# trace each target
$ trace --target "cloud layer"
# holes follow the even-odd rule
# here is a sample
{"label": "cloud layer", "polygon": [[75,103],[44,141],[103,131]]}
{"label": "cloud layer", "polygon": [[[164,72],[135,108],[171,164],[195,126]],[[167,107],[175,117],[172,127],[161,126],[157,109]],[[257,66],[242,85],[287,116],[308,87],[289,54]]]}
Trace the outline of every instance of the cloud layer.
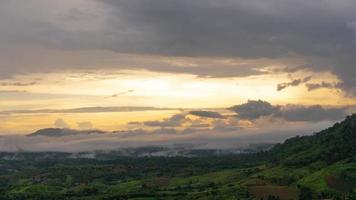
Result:
{"label": "cloud layer", "polygon": [[319,105],[306,106],[300,105],[284,105],[286,106],[273,105],[268,102],[260,100],[256,101],[250,99],[247,103],[239,105],[234,106],[229,109],[237,113],[237,117],[244,119],[255,120],[261,117],[272,116],[272,117],[281,118],[290,121],[308,121],[339,120],[343,118],[347,115],[347,107],[335,108],[325,108]]}
{"label": "cloud layer", "polygon": [[[71,1],[67,0],[60,3],[53,1],[25,1],[14,0],[1,2],[0,11],[0,22],[3,27],[0,31],[1,56],[5,58],[2,62],[0,72],[3,76],[34,71],[64,69],[64,65],[55,64],[48,66],[28,65],[21,61],[22,57],[9,53],[7,49],[14,49],[28,47],[32,50],[39,47],[47,49],[58,49],[66,51],[106,50],[121,53],[143,55],[234,58],[255,59],[267,58],[271,59],[290,58],[299,58],[304,60],[304,67],[313,71],[328,71],[336,75],[342,82],[338,87],[343,89],[350,95],[356,95],[356,72],[355,68],[356,40],[355,24],[356,18],[356,2],[351,0],[334,1],[330,0],[318,0],[312,1],[296,0],[223,0],[218,2],[214,0],[148,0],[144,1],[136,0]],[[204,70],[192,67],[161,67],[139,66],[150,70],[165,70],[173,73],[182,72],[208,76],[235,76],[259,74],[258,66],[241,64],[218,70],[219,66],[211,65]],[[72,69],[85,68],[82,64],[71,63]],[[110,67],[115,69],[115,66],[103,66],[97,68]],[[234,72],[237,67],[241,73]]]}
{"label": "cloud layer", "polygon": [[0,136],[0,151],[52,151],[75,152],[101,150],[116,150],[124,148],[128,148],[148,146],[173,146],[179,144],[191,146],[204,149],[215,148],[240,148],[250,144],[280,142],[289,137],[297,135],[310,134],[315,131],[323,129],[334,123],[335,121],[343,119],[348,113],[348,107],[323,107],[319,105],[306,106],[298,105],[273,105],[268,102],[260,100],[250,100],[246,103],[231,107],[226,110],[219,109],[220,112],[204,110],[198,110],[188,111],[182,110],[178,113],[161,120],[136,122],[129,122],[127,129],[109,132],[97,130],[93,130],[93,124],[88,121],[80,121],[76,124],[80,130],[67,129],[70,127],[63,119],[59,118],[53,123],[54,128],[43,129],[36,132],[30,136]]}
{"label": "cloud layer", "polygon": [[65,131],[66,135],[58,137],[53,137],[53,133],[49,136],[22,136],[16,135],[0,137],[0,152],[5,152],[32,151],[37,152],[41,151],[50,152],[84,152],[100,150],[103,151],[118,150],[128,148],[132,148],[152,146],[172,147],[177,146],[196,149],[238,149],[245,148],[252,144],[274,143],[283,141],[284,139],[301,134],[310,134],[314,131],[320,130],[330,125],[329,123],[307,123],[301,128],[292,124],[278,125],[278,129],[267,125],[263,130],[241,130],[232,129],[223,131],[215,129],[211,130],[199,130],[184,132],[176,131],[173,129],[158,129],[154,131],[135,130],[129,131],[123,131],[111,133],[102,133],[98,134],[88,131],[88,134],[84,131],[69,130]]}
{"label": "cloud layer", "polygon": [[[169,110],[177,110],[177,108],[160,108],[154,107],[126,106],[123,106],[119,107],[84,107],[68,109],[51,109],[31,110],[18,110],[0,111],[0,115],[3,114],[26,114],[45,113],[49,113],[47,114],[54,113],[95,113],[116,112],[127,112],[148,111]],[[8,92],[12,92],[10,91],[5,91]]]}

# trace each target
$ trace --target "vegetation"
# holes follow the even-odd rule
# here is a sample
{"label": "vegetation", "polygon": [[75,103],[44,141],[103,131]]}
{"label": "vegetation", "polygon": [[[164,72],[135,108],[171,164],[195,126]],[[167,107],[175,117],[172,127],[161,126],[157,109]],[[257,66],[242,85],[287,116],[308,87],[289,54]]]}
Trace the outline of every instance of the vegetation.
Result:
{"label": "vegetation", "polygon": [[233,200],[244,199],[285,200],[302,199],[356,199],[356,114],[331,127],[312,136],[294,137],[268,151],[250,154],[211,156],[185,157],[130,157],[116,156],[115,152],[99,154],[95,159],[81,158],[72,158],[68,153],[0,153],[0,199],[16,200],[27,199],[69,199],[73,200],[106,199],[163,200],[186,199],[207,200],[212,199]]}

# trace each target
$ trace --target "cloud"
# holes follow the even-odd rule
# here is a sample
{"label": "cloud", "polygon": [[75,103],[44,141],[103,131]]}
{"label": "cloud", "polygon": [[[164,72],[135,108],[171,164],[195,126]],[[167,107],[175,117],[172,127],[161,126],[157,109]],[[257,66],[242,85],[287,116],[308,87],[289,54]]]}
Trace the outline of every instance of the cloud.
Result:
{"label": "cloud", "polygon": [[[80,72],[95,71],[96,75],[100,75],[101,73],[112,74],[114,69],[115,71],[124,70],[133,70],[140,71],[144,70],[163,73],[190,74],[200,77],[206,78],[243,77],[255,75],[266,74],[261,69],[269,65],[270,63],[258,60],[250,60],[235,58],[219,58],[197,57],[181,57],[154,55],[148,55],[128,54],[102,50],[82,51],[50,49],[35,49],[27,50],[26,48],[16,49],[12,49],[2,52],[0,47],[0,58],[2,61],[0,64],[0,79],[5,79],[10,78],[15,75],[33,73],[70,72]],[[16,63],[11,57],[17,54],[25,54],[20,58],[16,59]],[[82,76],[79,78],[88,78]]]}
{"label": "cloud", "polygon": [[[84,107],[68,109],[51,109],[31,110],[14,110],[4,111],[2,112],[17,114],[26,114],[45,113],[91,113],[112,112],[127,112],[144,111],[165,110],[176,110],[176,108],[166,108],[148,107],[122,106],[120,107]],[[0,110],[0,114],[2,113]],[[8,92],[10,91],[5,91]],[[16,91],[11,91],[14,92]]]}
{"label": "cloud", "polygon": [[282,109],[281,113],[281,117],[289,121],[317,121],[330,120],[334,121],[342,119],[346,116],[347,116],[346,109],[347,108],[323,108],[322,106],[318,105],[314,105],[312,106],[287,106]]}
{"label": "cloud", "polygon": [[0,93],[26,93],[29,91],[23,90],[0,90]]}
{"label": "cloud", "polygon": [[354,33],[356,36],[356,20],[352,21],[347,23],[347,27],[351,29]]}
{"label": "cloud", "polygon": [[[351,94],[356,95],[356,86],[354,77],[356,76],[356,59],[352,56],[356,54],[355,14],[356,2],[349,0],[338,2],[319,0],[314,1],[274,0],[261,1],[257,0],[240,0],[236,1],[224,0],[217,4],[214,0],[182,1],[168,0],[153,0],[137,3],[138,0],[125,0],[121,1],[105,0],[108,5],[115,8],[108,23],[115,27],[128,26],[129,32],[116,31],[116,33],[128,39],[127,41],[139,41],[143,45],[123,45],[113,50],[122,51],[131,51],[137,53],[146,53],[166,55],[237,57],[248,58],[269,58],[288,57],[292,55],[298,55],[305,59],[307,68],[314,71],[331,71],[344,83],[339,87]],[[118,23],[116,19],[119,15],[122,23]]]}
{"label": "cloud", "polygon": [[303,83],[305,83],[311,80],[312,76],[307,76],[309,77],[306,77],[302,79],[295,79],[290,82],[285,83],[281,83],[277,85],[277,91],[279,91],[283,90],[288,87],[293,87],[298,86]]}
{"label": "cloud", "polygon": [[131,90],[126,91],[118,93],[112,95],[111,97],[116,97],[124,95],[131,93],[132,93],[136,90],[131,89]]}
{"label": "cloud", "polygon": [[333,120],[331,121],[339,120],[347,116],[347,107],[335,108],[324,108],[319,105],[306,106],[298,105],[287,105],[285,106],[273,105],[268,102],[260,100],[256,101],[250,99],[247,103],[239,105],[234,106],[229,109],[237,113],[237,117],[243,119],[255,120],[260,118],[269,116],[284,119],[288,121],[314,121]]}
{"label": "cloud", "polygon": [[[329,0],[300,1],[290,0],[222,0],[218,3],[214,0],[142,0],[79,0],[74,2],[67,0],[63,3],[41,0],[29,0],[24,3],[19,0],[12,1],[2,1],[0,7],[0,22],[3,27],[0,31],[0,53],[2,62],[0,73],[2,77],[29,72],[38,72],[69,69],[84,69],[89,67],[82,58],[80,63],[72,57],[68,61],[70,65],[52,61],[42,65],[33,62],[44,59],[41,53],[37,55],[40,59],[31,59],[31,62],[20,61],[37,48],[52,49],[57,49],[65,51],[79,51],[102,50],[134,55],[147,55],[170,56],[259,59],[264,58],[274,59],[297,58],[304,60],[307,69],[317,72],[321,71],[334,73],[343,83],[338,86],[351,95],[356,95],[356,72],[355,17],[356,2],[352,0],[333,1]],[[212,64],[207,67],[203,65],[196,67],[179,67],[171,65],[156,67],[138,63],[134,63],[125,68],[164,71],[172,73],[191,73],[199,76],[210,77],[244,76],[262,74],[256,65],[229,65],[228,67]],[[23,54],[9,53],[9,49],[23,49],[27,46],[28,52]],[[111,63],[107,65],[99,64],[91,68],[102,69],[106,66],[117,66]],[[99,57],[98,60],[105,64],[111,61]]]}
{"label": "cloud", "polygon": [[234,123],[234,121],[228,120],[216,120],[218,121],[214,121],[212,130],[219,132],[230,132],[232,131],[236,132],[243,129],[241,127],[237,124]]}
{"label": "cloud", "polygon": [[37,82],[2,82],[1,84],[0,82],[0,86],[15,86],[17,87],[30,86],[38,84]]}
{"label": "cloud", "polygon": [[157,121],[146,121],[142,123],[146,126],[157,127],[178,127],[182,125],[187,119],[186,119],[184,114],[176,114],[169,118],[164,119],[160,121],[156,120]]}
{"label": "cloud", "polygon": [[77,125],[80,129],[88,130],[93,129],[93,124],[90,122],[78,122]]}
{"label": "cloud", "polygon": [[54,122],[54,127],[56,128],[67,129],[71,127],[63,120],[64,119],[59,118]]}
{"label": "cloud", "polygon": [[[13,3],[2,3],[3,11],[8,15],[13,16],[13,28],[5,31],[11,33],[16,31],[16,35],[6,35],[12,39],[16,36],[23,42],[33,43],[69,49],[107,49],[115,51],[129,53],[197,56],[201,55],[208,56],[274,57],[284,55],[291,51],[301,54],[320,55],[330,54],[339,49],[333,45],[340,43],[341,48],[351,48],[350,44],[346,43],[355,37],[347,25],[353,22],[355,4],[352,0],[341,3],[336,3],[329,1],[317,0],[312,2],[287,0],[288,1],[272,0],[263,1],[257,0],[248,1],[244,0],[233,1],[229,0],[223,0],[218,4],[213,0],[198,0],[194,1],[184,0],[179,1],[171,0],[150,0],[143,2],[136,0],[105,0],[103,1],[77,1],[80,3],[57,7],[62,15],[59,16],[49,11],[38,12],[30,16],[32,20],[30,24],[25,24],[28,20],[23,16],[18,16],[11,14],[14,10],[28,13],[57,5],[53,3],[31,1],[27,4],[21,4],[20,0]],[[72,21],[63,21],[70,17]],[[101,34],[107,37],[96,37]],[[22,28],[27,31],[18,32]],[[77,12],[72,12],[75,7]],[[330,31],[328,35],[325,30]]]}
{"label": "cloud", "polygon": [[256,101],[252,100],[248,100],[248,102],[244,104],[234,106],[229,108],[229,110],[231,110],[237,113],[238,113],[238,117],[246,119],[256,119],[260,117],[272,115],[274,115],[280,112],[280,107],[278,106],[274,106],[272,105],[268,102],[260,100]]}
{"label": "cloud", "polygon": [[133,122],[128,122],[128,125],[141,125],[143,123],[136,121],[131,121]]}
{"label": "cloud", "polygon": [[172,128],[161,128],[157,129],[150,133],[153,134],[177,134],[177,130]]}
{"label": "cloud", "polygon": [[224,116],[217,112],[209,111],[190,111],[189,114],[201,117],[212,118],[224,118]]}
{"label": "cloud", "polygon": [[309,92],[310,91],[311,91],[324,88],[333,89],[338,88],[338,84],[334,83],[324,82],[324,81],[320,83],[310,83],[306,84],[306,86]]}
{"label": "cloud", "polygon": [[[222,129],[222,126],[226,126],[224,130],[237,130],[238,124],[233,120],[228,118],[217,112],[209,111],[189,111],[188,113],[184,113],[176,114],[168,118],[161,120],[149,121],[145,121],[141,123],[137,122],[128,123],[128,125],[139,126],[137,125],[142,125],[150,127],[158,127],[161,129],[165,129],[168,127],[173,127],[177,129],[183,129],[186,131],[182,131],[186,134],[190,131],[187,130],[202,130],[218,128]],[[198,116],[200,118],[195,118],[193,119],[189,118],[189,114],[190,115]],[[182,132],[176,130],[177,133]]]}
{"label": "cloud", "polygon": [[[180,134],[178,133],[188,134],[192,131],[194,132],[198,131],[209,130],[216,130],[220,129],[226,131],[230,131],[237,130],[241,128],[239,124],[235,118],[228,118],[217,112],[209,111],[200,111],[194,110],[196,111],[182,112],[184,113],[175,114],[170,117],[159,120],[139,122],[136,121],[127,123],[132,127],[140,127],[143,125],[149,127],[153,127],[157,128],[153,133],[157,130],[160,134],[165,132],[172,133],[174,132],[169,129],[175,129],[175,133]],[[188,115],[198,116],[198,118],[192,118]],[[225,128],[222,127],[225,126]]]}

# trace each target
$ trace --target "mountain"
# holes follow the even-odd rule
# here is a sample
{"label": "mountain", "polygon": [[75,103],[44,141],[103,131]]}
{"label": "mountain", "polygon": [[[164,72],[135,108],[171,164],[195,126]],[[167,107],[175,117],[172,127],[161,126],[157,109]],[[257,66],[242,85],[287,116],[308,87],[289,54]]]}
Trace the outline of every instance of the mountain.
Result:
{"label": "mountain", "polygon": [[99,130],[79,130],[69,129],[51,128],[44,128],[46,129],[41,129],[33,133],[26,135],[29,136],[40,136],[57,137],[68,136],[82,134],[102,134],[106,133],[106,132]]}

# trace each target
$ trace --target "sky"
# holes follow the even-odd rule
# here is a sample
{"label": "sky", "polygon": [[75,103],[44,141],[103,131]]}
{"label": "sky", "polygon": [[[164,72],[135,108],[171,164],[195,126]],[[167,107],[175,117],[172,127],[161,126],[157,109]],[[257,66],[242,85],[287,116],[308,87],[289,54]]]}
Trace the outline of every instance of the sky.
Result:
{"label": "sky", "polygon": [[114,131],[141,136],[134,141],[144,141],[148,137],[178,141],[180,137],[198,140],[207,137],[226,138],[256,134],[263,138],[269,135],[271,140],[280,138],[270,133],[283,133],[286,137],[298,134],[307,134],[320,130],[354,112],[356,102],[356,2],[352,0],[218,0],[61,0],[0,0],[0,135],[25,135],[43,128],[65,128],[82,130],[97,129],[109,132]]}

